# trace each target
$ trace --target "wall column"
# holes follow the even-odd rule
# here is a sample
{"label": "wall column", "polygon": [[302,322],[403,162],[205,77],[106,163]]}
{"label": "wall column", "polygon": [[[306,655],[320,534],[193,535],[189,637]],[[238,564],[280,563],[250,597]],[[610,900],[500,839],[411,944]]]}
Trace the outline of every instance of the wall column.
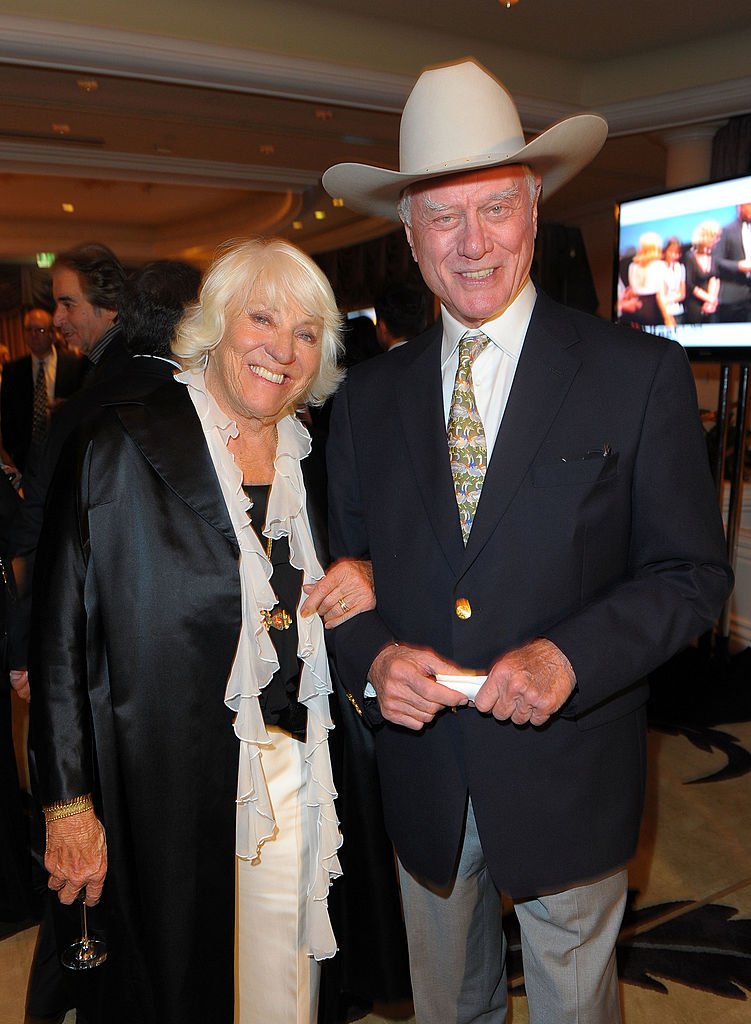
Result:
{"label": "wall column", "polygon": [[660,132],[658,136],[666,150],[666,188],[674,188],[703,183],[709,180],[711,161],[712,143],[716,132],[725,124],[724,120],[708,123],[687,126],[670,129]]}

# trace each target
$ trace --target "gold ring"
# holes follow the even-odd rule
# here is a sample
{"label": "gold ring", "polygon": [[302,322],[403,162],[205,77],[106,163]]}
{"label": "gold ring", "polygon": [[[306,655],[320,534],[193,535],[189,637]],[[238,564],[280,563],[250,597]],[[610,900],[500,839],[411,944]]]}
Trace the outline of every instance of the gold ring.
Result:
{"label": "gold ring", "polygon": [[342,611],[346,613],[349,609],[349,607],[346,602],[343,598],[338,599],[338,603]]}

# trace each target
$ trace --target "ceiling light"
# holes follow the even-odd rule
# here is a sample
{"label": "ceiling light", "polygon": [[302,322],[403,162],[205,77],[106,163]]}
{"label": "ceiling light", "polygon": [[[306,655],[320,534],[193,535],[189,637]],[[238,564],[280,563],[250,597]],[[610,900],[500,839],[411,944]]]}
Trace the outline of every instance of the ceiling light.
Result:
{"label": "ceiling light", "polygon": [[297,231],[302,230],[303,226],[303,222],[299,220],[294,220],[292,223],[292,228]]}
{"label": "ceiling light", "polygon": [[56,254],[52,252],[38,252],[35,257],[37,266],[42,269],[49,269],[54,263]]}
{"label": "ceiling light", "polygon": [[340,208],[345,206],[345,202],[343,198],[339,197],[334,197],[331,201],[333,207]]}
{"label": "ceiling light", "polygon": [[326,212],[322,210],[314,210],[314,218],[319,221],[325,220],[326,216]]}
{"label": "ceiling light", "polygon": [[509,9],[519,1],[517,0],[499,0],[499,3],[507,9]]}
{"label": "ceiling light", "polygon": [[75,208],[73,203],[67,202],[62,202],[62,208],[63,212],[71,214],[75,212]]}
{"label": "ceiling light", "polygon": [[326,109],[316,109],[315,114],[315,119],[322,121],[329,121],[333,119],[333,111]]}
{"label": "ceiling light", "polygon": [[95,92],[98,88],[98,82],[94,79],[80,79],[76,81],[79,89],[88,93]]}
{"label": "ceiling light", "polygon": [[259,146],[259,150],[262,155],[269,156],[273,155],[275,151],[274,145],[270,144],[262,144]]}
{"label": "ceiling light", "polygon": [[53,123],[51,127],[53,132],[61,135],[65,135],[70,134],[71,130],[69,124],[65,123]]}

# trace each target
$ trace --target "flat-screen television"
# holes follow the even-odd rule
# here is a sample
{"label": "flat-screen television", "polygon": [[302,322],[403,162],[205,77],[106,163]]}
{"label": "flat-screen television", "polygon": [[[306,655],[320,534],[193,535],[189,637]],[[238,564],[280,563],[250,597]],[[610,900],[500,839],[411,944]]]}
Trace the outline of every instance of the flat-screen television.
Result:
{"label": "flat-screen television", "polygon": [[617,243],[614,276],[614,320],[674,339],[685,347],[690,358],[726,362],[751,362],[751,175],[624,200],[616,206]]}

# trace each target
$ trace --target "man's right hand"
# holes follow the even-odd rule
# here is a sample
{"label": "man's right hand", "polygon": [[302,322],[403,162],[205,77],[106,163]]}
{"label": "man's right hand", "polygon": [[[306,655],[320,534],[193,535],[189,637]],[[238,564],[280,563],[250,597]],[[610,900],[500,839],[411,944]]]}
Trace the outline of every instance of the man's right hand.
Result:
{"label": "man's right hand", "polygon": [[461,674],[461,669],[452,662],[445,660],[430,649],[393,644],[382,649],[371,664],[369,679],[377,694],[381,713],[387,721],[417,731],[433,720],[436,714],[444,708],[465,705],[469,702],[464,695],[437,682],[435,678],[437,674]]}

